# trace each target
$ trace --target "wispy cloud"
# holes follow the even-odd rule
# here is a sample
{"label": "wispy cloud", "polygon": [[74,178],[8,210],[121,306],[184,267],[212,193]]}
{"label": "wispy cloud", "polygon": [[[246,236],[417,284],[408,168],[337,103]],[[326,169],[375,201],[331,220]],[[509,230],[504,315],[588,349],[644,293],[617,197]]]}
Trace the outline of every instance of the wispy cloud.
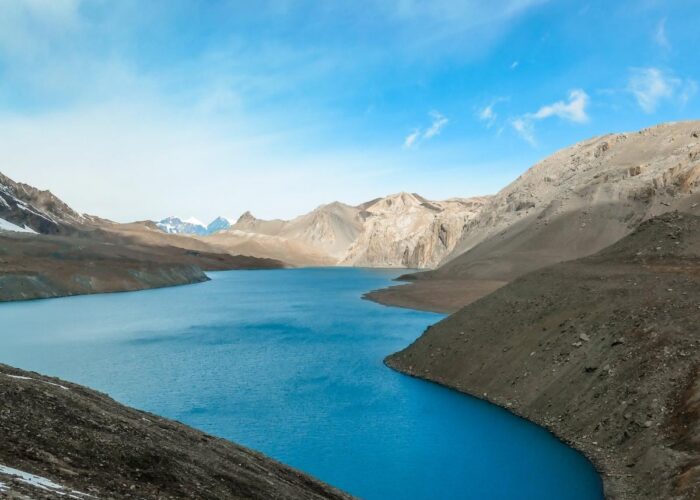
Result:
{"label": "wispy cloud", "polygon": [[666,19],[664,18],[659,21],[659,22],[654,33],[654,41],[656,45],[665,50],[671,50],[671,45],[668,39],[666,31]]}
{"label": "wispy cloud", "polygon": [[534,134],[534,126],[532,120],[528,119],[524,117],[519,117],[511,120],[511,124],[515,131],[526,141],[534,147],[536,144],[536,140]]}
{"label": "wispy cloud", "polygon": [[570,91],[568,102],[564,101],[560,101],[542,107],[531,117],[538,120],[556,116],[562,119],[578,123],[583,123],[589,120],[586,110],[589,101],[589,97],[583,90],[578,89]]}
{"label": "wispy cloud", "polygon": [[680,78],[671,73],[655,67],[631,69],[631,75],[629,79],[627,89],[635,98],[638,104],[644,112],[649,114],[654,113],[663,101],[674,101],[683,106],[693,97],[697,90],[697,83],[693,80]]}
{"label": "wispy cloud", "polygon": [[420,138],[421,134],[421,130],[416,129],[406,137],[404,141],[404,147],[409,148],[413,147],[417,142]]}
{"label": "wispy cloud", "polygon": [[409,149],[420,144],[422,142],[431,139],[440,134],[442,130],[449,122],[448,118],[436,111],[431,111],[430,115],[432,122],[425,130],[418,128],[413,130],[404,140],[404,147]]}
{"label": "wispy cloud", "polygon": [[568,101],[561,100],[551,104],[543,106],[534,113],[528,113],[510,120],[511,125],[516,132],[525,140],[532,145],[536,145],[534,123],[552,117],[557,117],[561,119],[575,123],[584,123],[589,121],[589,117],[587,113],[586,109],[591,99],[586,92],[580,89],[575,89],[569,92]]}
{"label": "wispy cloud", "polygon": [[499,97],[492,100],[489,104],[482,108],[477,112],[477,118],[485,124],[486,128],[491,128],[495,124],[498,119],[498,114],[495,109],[496,105],[501,102],[507,101],[509,99],[505,97]]}

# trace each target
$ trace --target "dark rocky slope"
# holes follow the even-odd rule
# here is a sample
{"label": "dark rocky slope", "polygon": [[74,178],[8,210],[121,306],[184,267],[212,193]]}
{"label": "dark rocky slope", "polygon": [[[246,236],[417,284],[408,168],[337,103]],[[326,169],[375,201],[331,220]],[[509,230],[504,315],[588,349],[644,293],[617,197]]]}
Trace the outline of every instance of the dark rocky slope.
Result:
{"label": "dark rocky slope", "polygon": [[700,499],[700,217],[673,212],[642,223],[632,234],[594,256],[559,264],[526,275],[466,307],[429,329],[410,347],[386,359],[388,365],[405,373],[433,381],[488,400],[543,425],[590,457],[602,473],[607,496],[612,499]]}
{"label": "dark rocky slope", "polygon": [[[0,497],[19,498],[118,498],[163,499],[169,498],[266,499],[346,499],[350,496],[253,451],[203,433],[176,422],[123,406],[104,395],[77,385],[0,364]],[[40,477],[33,482],[16,477],[22,472]]]}

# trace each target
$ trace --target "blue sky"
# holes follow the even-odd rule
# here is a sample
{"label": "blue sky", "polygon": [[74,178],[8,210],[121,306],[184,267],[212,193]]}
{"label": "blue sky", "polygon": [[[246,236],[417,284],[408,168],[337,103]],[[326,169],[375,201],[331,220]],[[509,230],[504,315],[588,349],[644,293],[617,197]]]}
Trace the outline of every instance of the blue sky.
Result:
{"label": "blue sky", "polygon": [[161,0],[3,0],[0,4],[0,171],[20,180],[54,191],[79,210],[123,221],[177,215],[209,219],[219,214],[235,217],[248,208],[261,217],[291,217],[334,199],[354,203],[397,191],[414,191],[433,199],[494,193],[538,160],[564,146],[598,134],[638,129],[661,122],[700,118],[699,6],[696,1],[442,0],[269,1]]}

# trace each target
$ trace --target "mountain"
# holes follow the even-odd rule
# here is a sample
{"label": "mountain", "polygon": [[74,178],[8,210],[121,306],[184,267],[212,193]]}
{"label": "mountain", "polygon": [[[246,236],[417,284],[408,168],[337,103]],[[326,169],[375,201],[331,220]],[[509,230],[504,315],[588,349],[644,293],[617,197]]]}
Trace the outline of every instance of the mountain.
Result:
{"label": "mountain", "polygon": [[232,224],[229,219],[220,216],[215,219],[206,225],[195,217],[191,217],[185,220],[172,216],[155,223],[161,231],[170,234],[193,235],[202,236],[218,233],[217,232],[230,228]]}
{"label": "mountain", "polygon": [[399,193],[354,206],[336,202],[320,206],[308,213],[290,220],[260,220],[247,211],[228,230],[224,230],[211,240],[222,248],[247,248],[254,255],[279,258],[282,251],[290,251],[285,261],[301,265],[325,265],[428,268],[435,265],[455,247],[464,227],[479,211],[488,198],[454,199],[443,201],[429,201],[416,194]]}
{"label": "mountain", "polygon": [[186,220],[171,216],[156,223],[161,230],[169,234],[179,234],[202,235],[208,234],[207,227],[197,219],[192,217]]}
{"label": "mountain", "polygon": [[700,216],[675,212],[645,220],[620,241],[594,255],[540,269],[520,277],[491,294],[467,306],[428,329],[408,348],[387,358],[386,363],[397,370],[486,399],[546,427],[564,441],[584,452],[601,472],[606,498],[647,500],[700,498],[700,281]]}
{"label": "mountain", "polygon": [[90,218],[76,212],[49,191],[41,191],[29,185],[16,182],[0,173],[0,230],[11,231],[27,231],[44,234],[64,234],[90,222]]}
{"label": "mountain", "polygon": [[341,262],[346,265],[373,267],[389,267],[430,268],[435,266],[447,255],[451,252],[457,243],[465,225],[479,213],[489,197],[482,197],[466,199],[452,199],[444,201],[429,201],[416,194],[398,193],[364,204],[361,212],[363,220],[362,230],[347,250]]}
{"label": "mountain", "polygon": [[0,435],[2,439],[0,458],[0,497],[18,499],[104,498],[175,499],[261,499],[294,500],[351,499],[349,495],[257,452],[228,441],[206,434],[177,422],[124,406],[105,395],[79,385],[0,364],[0,400],[4,403],[0,416]]}
{"label": "mountain", "polygon": [[229,228],[232,224],[230,220],[224,217],[219,216],[207,225],[206,230],[207,234],[212,234]]}
{"label": "mountain", "polygon": [[697,212],[700,205],[700,121],[660,125],[634,133],[614,134],[594,138],[559,151],[534,166],[484,204],[479,213],[465,224],[460,240],[437,270],[408,276],[415,284],[371,296],[376,299],[391,304],[420,305],[421,296],[430,297],[424,305],[432,309],[454,310],[480,296],[476,289],[489,292],[523,274],[551,264],[592,254],[622,238],[647,219],[674,210]]}
{"label": "mountain", "polygon": [[163,233],[154,223],[119,224],[93,216],[81,215],[48,191],[41,191],[29,185],[17,183],[0,173],[0,301],[44,298],[70,295],[135,290],[200,282],[208,279],[203,270],[274,268],[285,267],[281,261],[236,255],[188,237]]}

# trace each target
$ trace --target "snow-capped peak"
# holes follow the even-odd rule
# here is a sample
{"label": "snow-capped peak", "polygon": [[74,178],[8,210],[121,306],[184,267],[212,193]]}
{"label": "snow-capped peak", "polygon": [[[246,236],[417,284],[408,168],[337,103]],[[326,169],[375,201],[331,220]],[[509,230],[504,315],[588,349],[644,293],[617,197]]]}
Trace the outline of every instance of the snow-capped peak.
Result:
{"label": "snow-capped peak", "polygon": [[206,225],[201,222],[201,221],[194,217],[191,217],[187,219],[183,221],[183,222],[194,225],[206,227]]}

